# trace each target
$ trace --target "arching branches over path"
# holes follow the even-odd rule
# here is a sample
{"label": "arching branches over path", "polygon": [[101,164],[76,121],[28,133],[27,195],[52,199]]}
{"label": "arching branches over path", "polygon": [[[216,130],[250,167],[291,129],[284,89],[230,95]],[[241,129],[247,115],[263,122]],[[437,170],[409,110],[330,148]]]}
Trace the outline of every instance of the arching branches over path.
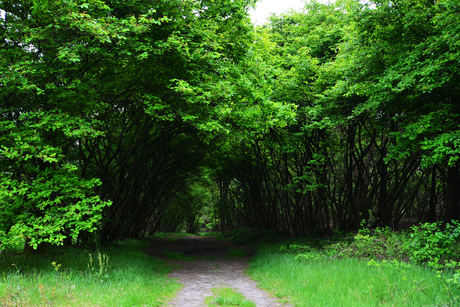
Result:
{"label": "arching branches over path", "polygon": [[[242,87],[239,65],[252,41],[247,8],[253,4],[253,0],[203,1],[176,0],[172,1],[30,1],[1,1],[0,36],[0,90],[0,175],[1,179],[0,200],[0,248],[14,244],[27,237],[34,246],[42,241],[60,244],[67,239],[76,238],[83,231],[102,230],[103,237],[112,240],[119,236],[136,236],[145,231],[147,221],[155,224],[170,200],[187,181],[187,174],[194,170],[202,157],[202,139],[208,142],[221,133],[228,133],[239,117],[230,106],[237,104]],[[132,227],[136,219],[142,226]],[[236,108],[242,113],[245,106]]]}
{"label": "arching branches over path", "polygon": [[264,82],[271,87],[270,97],[272,101],[294,103],[297,107],[297,119],[281,129],[274,129],[235,148],[217,175],[222,197],[220,204],[224,204],[221,217],[223,230],[241,226],[250,226],[300,234],[316,231],[328,234],[335,230],[345,231],[358,228],[363,219],[370,226],[389,226],[395,228],[403,221],[447,220],[460,218],[459,169],[460,85],[460,46],[455,38],[460,34],[459,7],[456,1],[413,1],[375,1],[371,4],[361,4],[357,1],[341,1],[328,5],[312,1],[307,3],[303,12],[295,12],[272,17],[269,23],[258,29],[257,43],[252,48],[271,64],[264,76]]}

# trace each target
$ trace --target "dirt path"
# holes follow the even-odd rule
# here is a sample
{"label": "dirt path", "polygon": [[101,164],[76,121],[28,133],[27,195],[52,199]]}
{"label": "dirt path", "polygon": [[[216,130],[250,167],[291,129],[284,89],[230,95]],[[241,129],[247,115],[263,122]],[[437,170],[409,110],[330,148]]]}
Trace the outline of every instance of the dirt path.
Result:
{"label": "dirt path", "polygon": [[[169,306],[192,307],[203,307],[205,298],[213,295],[211,288],[228,286],[243,294],[248,300],[252,300],[259,307],[266,307],[291,306],[289,305],[280,303],[266,292],[258,288],[255,282],[250,279],[245,273],[247,266],[247,261],[252,255],[250,250],[235,246],[230,243],[217,240],[211,237],[205,237],[194,236],[177,239],[173,238],[156,239],[152,240],[152,247],[145,250],[150,255],[161,258],[180,267],[170,274],[169,278],[178,278],[183,287],[174,301],[170,302]],[[190,257],[195,257],[198,259],[192,261],[176,260],[171,260],[165,256],[164,251],[171,252],[178,252]],[[230,257],[228,252],[232,249],[246,250],[248,256],[240,257]]]}

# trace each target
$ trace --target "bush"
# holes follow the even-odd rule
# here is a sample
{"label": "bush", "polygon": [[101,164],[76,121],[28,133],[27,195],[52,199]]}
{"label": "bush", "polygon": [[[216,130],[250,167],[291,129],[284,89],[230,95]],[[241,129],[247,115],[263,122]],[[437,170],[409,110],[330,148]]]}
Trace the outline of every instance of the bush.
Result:
{"label": "bush", "polygon": [[427,263],[430,267],[437,268],[444,268],[447,263],[458,260],[458,253],[459,249],[460,225],[457,221],[452,220],[452,224],[447,224],[443,227],[442,222],[429,223],[425,223],[419,226],[413,226],[412,229],[410,247],[411,260],[416,263]]}

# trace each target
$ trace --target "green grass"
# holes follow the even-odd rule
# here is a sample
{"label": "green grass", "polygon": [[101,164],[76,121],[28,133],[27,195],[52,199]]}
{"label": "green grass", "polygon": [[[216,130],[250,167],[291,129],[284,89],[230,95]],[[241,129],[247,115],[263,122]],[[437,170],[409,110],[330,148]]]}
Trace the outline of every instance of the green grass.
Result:
{"label": "green grass", "polygon": [[[433,306],[437,304],[441,306],[454,306],[448,304],[450,294],[446,291],[442,282],[431,269],[424,268],[420,266],[413,266],[409,269],[404,269],[405,273],[395,267],[389,266],[373,267],[368,265],[368,261],[351,258],[342,260],[298,260],[290,253],[280,253],[274,245],[261,248],[251,262],[247,272],[252,278],[259,282],[259,286],[273,293],[280,298],[285,298],[295,306],[316,306],[320,307],[333,306],[349,307],[396,306]],[[458,296],[460,292],[451,293]]]}
{"label": "green grass", "polygon": [[231,288],[227,287],[221,288],[212,288],[214,296],[205,298],[206,306],[210,307],[227,306],[253,307],[256,307],[255,302],[251,301],[245,299],[245,296]]}
{"label": "green grass", "polygon": [[26,258],[22,255],[13,256],[0,264],[0,306],[160,306],[167,300],[175,295],[180,286],[177,282],[167,279],[167,274],[171,271],[171,267],[160,260],[147,255],[140,250],[149,244],[144,241],[128,241],[123,243],[123,247],[115,246],[104,248],[98,253],[92,251],[69,248],[54,248],[48,256],[37,255]]}
{"label": "green grass", "polygon": [[[221,237],[228,240],[236,237],[241,244],[258,246],[257,254],[251,261],[247,272],[262,287],[293,306],[315,306],[319,307],[334,306],[348,307],[399,306],[458,306],[460,294],[457,283],[447,282],[450,290],[446,291],[446,283],[431,269],[418,265],[404,265],[401,259],[395,259],[397,265],[382,264],[377,257],[367,258],[382,253],[381,249],[389,249],[389,245],[381,246],[382,240],[368,240],[370,245],[365,248],[359,240],[353,242],[336,239],[341,243],[353,243],[349,245],[333,245],[334,241],[306,238],[274,238],[273,233],[260,231],[253,233],[244,228]],[[167,275],[173,268],[162,261],[144,254],[141,250],[150,244],[146,241],[133,240],[103,248],[99,251],[70,248],[52,248],[47,256],[9,255],[0,259],[0,306],[162,306],[182,287],[176,281],[167,279]],[[231,288],[216,288],[212,297],[207,298],[206,303],[210,306],[255,306]],[[245,256],[245,251],[229,248],[223,259]],[[193,260],[197,258],[174,252],[165,252],[168,257],[181,260]],[[279,252],[281,243],[286,247],[283,252]],[[263,240],[269,244],[260,244],[257,240]],[[295,241],[300,244],[289,245]]]}

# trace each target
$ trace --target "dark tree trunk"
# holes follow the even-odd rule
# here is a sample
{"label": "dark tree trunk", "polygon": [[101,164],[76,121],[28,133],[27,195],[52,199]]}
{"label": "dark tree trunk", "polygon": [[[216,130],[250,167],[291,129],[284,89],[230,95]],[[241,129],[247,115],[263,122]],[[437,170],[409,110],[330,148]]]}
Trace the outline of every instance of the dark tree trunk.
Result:
{"label": "dark tree trunk", "polygon": [[448,222],[452,220],[458,220],[460,216],[460,172],[459,163],[456,163],[456,165],[448,167],[447,172],[447,183],[446,208],[444,220]]}
{"label": "dark tree trunk", "polygon": [[431,172],[431,179],[430,196],[430,200],[428,213],[427,220],[429,222],[434,222],[437,220],[436,211],[436,200],[437,196],[436,185],[436,168],[434,165]]}

